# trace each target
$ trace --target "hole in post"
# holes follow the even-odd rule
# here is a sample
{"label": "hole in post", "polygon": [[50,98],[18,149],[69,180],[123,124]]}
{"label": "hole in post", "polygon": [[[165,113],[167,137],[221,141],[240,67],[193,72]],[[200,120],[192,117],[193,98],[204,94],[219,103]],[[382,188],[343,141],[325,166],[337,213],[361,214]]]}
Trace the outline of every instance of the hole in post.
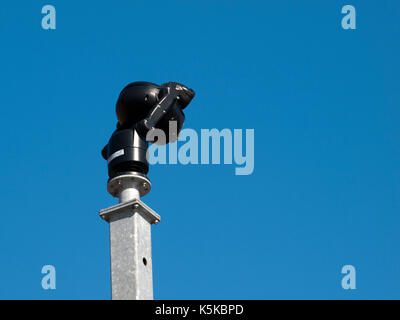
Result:
{"label": "hole in post", "polygon": [[147,262],[146,258],[143,258],[143,263],[146,267],[147,266]]}

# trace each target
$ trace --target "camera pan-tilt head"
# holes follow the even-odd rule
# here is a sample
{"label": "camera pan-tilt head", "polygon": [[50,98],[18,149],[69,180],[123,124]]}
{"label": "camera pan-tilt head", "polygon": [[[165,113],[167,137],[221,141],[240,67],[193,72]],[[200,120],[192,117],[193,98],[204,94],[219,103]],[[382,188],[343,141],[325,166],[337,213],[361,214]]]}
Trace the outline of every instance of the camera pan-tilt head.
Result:
{"label": "camera pan-tilt head", "polygon": [[[139,199],[151,191],[151,183],[147,176],[149,166],[146,156],[149,142],[160,144],[164,141],[148,141],[148,133],[158,128],[164,132],[166,139],[165,143],[176,141],[185,119],[183,111],[194,97],[194,91],[179,83],[169,82],[160,86],[149,82],[135,82],[126,86],[121,92],[117,101],[116,110],[118,120],[117,127],[106,146],[102,149],[102,155],[108,164],[108,177],[107,190],[113,196],[119,198],[120,204],[100,211],[100,216],[110,223],[112,299],[153,299],[152,278],[151,241],[150,225],[160,221],[160,216]],[[177,132],[169,132],[169,121],[176,121]]]}

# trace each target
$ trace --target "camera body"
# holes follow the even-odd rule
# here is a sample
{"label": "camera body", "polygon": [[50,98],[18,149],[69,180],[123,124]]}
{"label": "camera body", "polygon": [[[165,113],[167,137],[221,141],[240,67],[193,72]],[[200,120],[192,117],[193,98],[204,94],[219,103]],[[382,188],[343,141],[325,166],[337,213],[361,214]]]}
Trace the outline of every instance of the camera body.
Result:
{"label": "camera body", "polygon": [[[103,148],[102,153],[103,158],[108,161],[108,174],[110,179],[132,172],[147,175],[149,167],[146,157],[148,142],[155,142],[153,141],[147,141],[146,137],[149,131],[156,129],[162,130],[165,134],[167,143],[175,141],[183,125],[185,118],[183,110],[190,102],[195,95],[194,91],[178,83],[172,82],[166,83],[160,86],[150,82],[133,82],[125,87],[120,94],[116,106],[116,112],[118,120],[117,128],[112,135],[107,145]],[[169,136],[169,121],[176,121],[177,133],[173,136]]]}

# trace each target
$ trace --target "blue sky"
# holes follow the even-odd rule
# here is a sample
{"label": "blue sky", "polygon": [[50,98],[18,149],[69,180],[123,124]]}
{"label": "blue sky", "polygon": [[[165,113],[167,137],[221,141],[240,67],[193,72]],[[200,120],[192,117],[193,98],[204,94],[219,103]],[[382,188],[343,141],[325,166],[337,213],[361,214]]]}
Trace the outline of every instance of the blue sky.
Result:
{"label": "blue sky", "polygon": [[[110,299],[108,224],[98,217],[98,210],[117,203],[106,191],[106,163],[99,154],[116,125],[115,103],[121,89],[131,81],[181,82],[196,90],[197,95],[186,111],[185,128],[255,129],[255,170],[251,176],[235,176],[233,165],[172,165],[151,167],[149,174],[154,189],[142,200],[159,213],[164,221],[152,228],[155,299],[399,299],[400,281],[399,196],[400,192],[399,111],[399,47],[400,7],[398,1],[118,1],[35,1],[16,2],[6,1],[0,5],[0,128],[1,156],[0,299]],[[41,29],[41,7],[46,4],[53,4],[57,11],[57,30]],[[357,11],[357,30],[342,30],[341,7],[351,3]],[[57,273],[57,290],[43,290],[41,268],[47,264],[55,265]],[[348,264],[355,266],[357,273],[357,290],[343,290],[341,268]]]}

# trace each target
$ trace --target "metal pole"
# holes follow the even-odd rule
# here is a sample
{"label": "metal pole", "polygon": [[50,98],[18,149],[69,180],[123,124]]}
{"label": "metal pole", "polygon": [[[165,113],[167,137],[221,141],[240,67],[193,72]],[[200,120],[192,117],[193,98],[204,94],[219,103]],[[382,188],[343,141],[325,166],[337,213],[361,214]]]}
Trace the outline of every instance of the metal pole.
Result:
{"label": "metal pole", "polygon": [[160,220],[160,216],[141,201],[139,197],[147,194],[150,190],[151,184],[147,177],[140,174],[132,173],[122,175],[109,181],[108,186],[108,191],[113,195],[118,197],[120,202],[119,204],[100,211],[100,216],[109,223],[110,229],[111,282],[113,300],[153,300],[152,258],[151,245],[151,224],[157,224]]}

